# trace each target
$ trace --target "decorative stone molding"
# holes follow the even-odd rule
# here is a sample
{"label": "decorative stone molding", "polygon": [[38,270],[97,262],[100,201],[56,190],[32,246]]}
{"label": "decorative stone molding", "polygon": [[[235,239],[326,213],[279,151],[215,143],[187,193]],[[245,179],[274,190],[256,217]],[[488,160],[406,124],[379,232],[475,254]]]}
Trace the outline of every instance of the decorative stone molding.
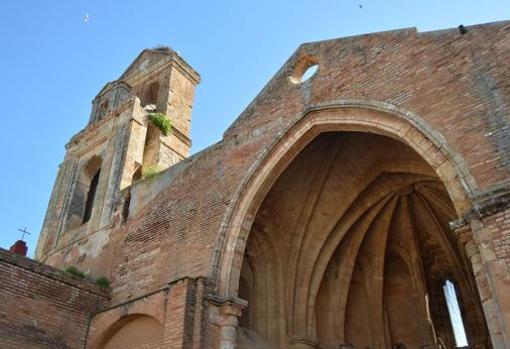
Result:
{"label": "decorative stone molding", "polygon": [[220,335],[220,349],[232,349],[236,348],[238,320],[241,315],[243,309],[247,307],[248,303],[244,300],[237,297],[226,298],[213,294],[211,294],[207,297],[209,302],[213,307],[212,311],[210,315],[212,322],[219,327]]}
{"label": "decorative stone molding", "polygon": [[223,313],[237,316],[241,316],[241,311],[247,307],[249,303],[245,300],[237,297],[232,297],[228,298],[219,296],[214,294],[210,294],[207,298],[211,304],[216,306],[221,309]]}
{"label": "decorative stone molding", "polygon": [[479,193],[473,200],[473,205],[470,211],[462,217],[449,223],[451,229],[455,231],[462,230],[464,226],[468,226],[468,223],[473,219],[479,219],[487,217],[498,212],[500,212],[510,207],[510,182],[505,182],[489,190]]}

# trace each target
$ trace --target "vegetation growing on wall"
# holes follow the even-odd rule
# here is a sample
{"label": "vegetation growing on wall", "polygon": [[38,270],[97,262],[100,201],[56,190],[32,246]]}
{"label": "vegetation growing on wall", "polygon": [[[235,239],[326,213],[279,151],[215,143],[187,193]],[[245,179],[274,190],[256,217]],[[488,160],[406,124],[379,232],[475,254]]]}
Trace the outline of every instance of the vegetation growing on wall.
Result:
{"label": "vegetation growing on wall", "polygon": [[149,120],[161,131],[164,136],[168,136],[171,133],[172,129],[171,121],[170,120],[165,114],[161,113],[149,113]]}
{"label": "vegetation growing on wall", "polygon": [[[74,266],[68,266],[64,271],[72,275],[82,279],[86,279],[93,282],[95,281],[89,276],[88,276],[83,272]],[[104,276],[96,279],[95,282],[98,285],[105,288],[109,288],[110,286],[109,280],[105,277]]]}
{"label": "vegetation growing on wall", "polygon": [[161,170],[157,165],[153,165],[151,166],[143,167],[142,170],[142,175],[144,179],[149,179],[155,177]]}
{"label": "vegetation growing on wall", "polygon": [[96,284],[100,286],[105,288],[109,288],[110,286],[109,280],[105,277],[100,277],[96,280]]}
{"label": "vegetation growing on wall", "polygon": [[81,271],[77,268],[73,266],[70,266],[66,268],[65,271],[66,272],[77,277],[84,279],[85,277],[85,273]]}

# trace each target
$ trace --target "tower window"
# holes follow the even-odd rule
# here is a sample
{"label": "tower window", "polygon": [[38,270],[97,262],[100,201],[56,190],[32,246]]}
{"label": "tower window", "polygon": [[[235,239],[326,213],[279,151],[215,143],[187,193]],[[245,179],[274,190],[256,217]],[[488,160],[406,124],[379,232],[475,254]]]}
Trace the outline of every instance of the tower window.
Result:
{"label": "tower window", "polygon": [[73,229],[88,221],[91,218],[92,210],[99,180],[99,174],[102,167],[102,160],[101,156],[93,155],[86,161],[80,161],[77,170],[77,177],[73,186],[73,193],[66,214],[64,231],[68,231]]}
{"label": "tower window", "polygon": [[93,205],[94,200],[99,180],[101,169],[99,169],[93,177],[90,184],[89,190],[87,196],[83,218],[83,223],[84,223],[88,222],[91,216]]}
{"label": "tower window", "polygon": [[98,120],[99,120],[105,117],[106,113],[107,115],[109,105],[108,104],[108,100],[104,100],[100,105],[98,115]]}
{"label": "tower window", "polygon": [[456,289],[454,284],[451,280],[447,279],[443,285],[443,291],[445,298],[448,310],[450,321],[454,334],[455,339],[456,347],[466,347],[468,344],[465,329],[463,322]]}
{"label": "tower window", "polygon": [[152,82],[146,89],[143,95],[142,104],[143,107],[148,106],[152,106],[155,111],[157,107],[157,106],[159,90],[159,82]]}

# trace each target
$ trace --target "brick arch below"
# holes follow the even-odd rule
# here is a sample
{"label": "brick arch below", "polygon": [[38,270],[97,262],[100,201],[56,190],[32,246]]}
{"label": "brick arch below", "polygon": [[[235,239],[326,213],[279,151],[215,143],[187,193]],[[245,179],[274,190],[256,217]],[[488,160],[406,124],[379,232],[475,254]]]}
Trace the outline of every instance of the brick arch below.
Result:
{"label": "brick arch below", "polygon": [[142,314],[132,314],[118,320],[107,329],[101,339],[96,348],[107,349],[121,349],[138,348],[142,346],[145,348],[160,348],[163,342],[164,326],[157,320],[154,317]]}
{"label": "brick arch below", "polygon": [[137,328],[148,328],[147,333],[155,334],[156,328],[161,329],[161,339],[163,335],[165,317],[164,313],[158,305],[161,304],[159,298],[155,301],[151,302],[136,301],[132,303],[127,307],[118,307],[97,315],[92,319],[87,341],[88,343],[86,347],[93,349],[114,348],[114,346],[106,347],[110,340],[123,329],[132,327],[130,331],[136,331]]}

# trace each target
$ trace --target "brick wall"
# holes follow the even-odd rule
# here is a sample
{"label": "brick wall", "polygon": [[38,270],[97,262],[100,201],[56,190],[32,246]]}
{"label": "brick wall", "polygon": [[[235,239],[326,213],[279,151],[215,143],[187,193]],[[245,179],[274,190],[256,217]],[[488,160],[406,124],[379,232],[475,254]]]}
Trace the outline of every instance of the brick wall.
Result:
{"label": "brick wall", "polygon": [[0,248],[0,349],[17,348],[82,348],[84,343],[88,327],[89,315],[106,305],[109,297],[108,292],[87,281],[78,279],[68,274],[19,255]]}
{"label": "brick wall", "polygon": [[510,271],[510,209],[506,209],[491,217],[492,221],[491,223],[493,231],[494,236],[492,236],[493,241],[494,245],[494,250],[496,257],[500,261],[506,261],[506,266]]}

